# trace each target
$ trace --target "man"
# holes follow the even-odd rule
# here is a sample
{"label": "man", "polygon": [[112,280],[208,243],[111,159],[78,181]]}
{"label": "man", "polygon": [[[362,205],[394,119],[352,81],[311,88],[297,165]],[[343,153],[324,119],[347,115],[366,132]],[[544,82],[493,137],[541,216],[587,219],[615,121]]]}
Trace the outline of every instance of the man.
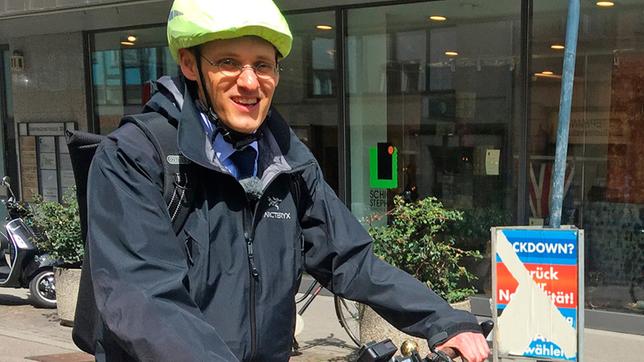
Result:
{"label": "man", "polygon": [[88,244],[94,290],[102,324],[97,336],[96,360],[203,361],[287,361],[290,353],[295,320],[294,298],[304,269],[335,294],[366,303],[403,331],[427,338],[429,344],[454,347],[471,362],[482,361],[490,352],[473,315],[453,309],[421,283],[372,255],[370,237],[324,181],[317,162],[270,104],[279,80],[278,60],[288,55],[293,38],[283,16],[271,0],[175,0],[168,21],[169,48],[180,67],[186,84],[156,94],[146,107],[178,122],[178,149],[191,164],[190,181],[194,191],[192,209],[181,231],[176,235],[162,195],[163,170],[153,146],[140,129],[128,124],[115,131],[96,153],[89,176]]}

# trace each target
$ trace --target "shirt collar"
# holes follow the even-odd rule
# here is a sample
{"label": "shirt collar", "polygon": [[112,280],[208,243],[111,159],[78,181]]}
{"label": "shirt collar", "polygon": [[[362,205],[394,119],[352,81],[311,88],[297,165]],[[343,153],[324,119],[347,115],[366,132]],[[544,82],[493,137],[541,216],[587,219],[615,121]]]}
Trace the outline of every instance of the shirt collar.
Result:
{"label": "shirt collar", "polygon": [[[230,143],[225,141],[221,133],[217,133],[213,142],[213,148],[216,155],[221,162],[225,161],[236,151]],[[246,147],[251,147],[255,150],[257,155],[258,147],[258,143],[259,142],[255,141],[251,143]],[[256,155],[255,159],[257,159]]]}

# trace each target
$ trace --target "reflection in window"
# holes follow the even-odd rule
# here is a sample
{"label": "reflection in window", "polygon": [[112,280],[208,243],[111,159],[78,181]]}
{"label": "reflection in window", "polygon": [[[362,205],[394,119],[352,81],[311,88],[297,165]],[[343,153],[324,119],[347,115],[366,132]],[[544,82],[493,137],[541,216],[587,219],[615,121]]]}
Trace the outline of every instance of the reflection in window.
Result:
{"label": "reflection in window", "polygon": [[92,71],[94,90],[94,102],[99,105],[106,105],[110,104],[115,105],[121,104],[123,100],[121,85],[121,71],[120,67],[121,61],[120,51],[110,50],[95,52],[92,56]]}
{"label": "reflection in window", "polygon": [[[164,27],[94,33],[92,40],[94,50],[91,55],[92,65],[92,73],[93,97],[95,123],[103,134],[109,133],[118,126],[121,118],[124,114],[131,114],[140,112],[144,104],[150,97],[149,81],[155,80],[164,75],[174,76],[178,74],[178,69],[168,50]],[[136,34],[136,42],[123,42],[127,37]]]}
{"label": "reflection in window", "polygon": [[[273,103],[278,111],[283,115],[298,137],[309,147],[321,166],[327,182],[337,193],[338,189],[338,116],[337,68],[335,56],[336,50],[334,12],[323,12],[306,14],[288,15],[287,19],[294,37],[293,48],[289,56],[281,62],[283,70],[280,75],[280,82],[277,88]],[[315,24],[326,24],[321,30]]]}
{"label": "reflection in window", "polygon": [[[464,19],[463,9],[456,3],[448,1],[431,2],[348,10],[347,16],[347,49],[350,139],[351,209],[360,218],[375,213],[383,213],[392,206],[393,195],[402,195],[411,200],[432,196],[436,197],[448,207],[465,212],[465,223],[452,233],[467,230],[468,234],[454,235],[463,248],[485,251],[489,244],[489,227],[511,223],[516,205],[516,188],[513,155],[515,151],[513,132],[518,117],[514,104],[517,100],[516,87],[520,21],[519,17],[520,3],[516,2],[500,11],[494,4],[482,3]],[[390,143],[398,149],[398,186],[389,190],[375,187],[369,178],[370,150],[384,142]],[[472,267],[480,277],[478,288],[482,291],[489,285],[488,260]],[[442,23],[430,23],[426,16],[439,11],[450,20]]]}
{"label": "reflection in window", "polygon": [[311,61],[312,67],[312,85],[311,94],[314,96],[334,96],[335,92],[336,76],[337,72],[335,68],[335,39],[331,38],[316,38],[312,39],[311,43],[312,51],[312,57]]}
{"label": "reflection in window", "polygon": [[[644,172],[642,137],[644,85],[644,37],[639,16],[644,10],[644,4],[619,4],[610,10],[599,8],[592,3],[582,3],[582,11],[574,83],[562,224],[573,224],[585,230],[586,286],[585,300],[588,308],[643,313],[644,309],[636,307],[644,300],[644,232]],[[544,201],[547,196],[549,184],[542,182],[550,177],[554,159],[563,55],[563,49],[552,45],[564,44],[566,4],[556,1],[534,2],[532,76],[530,100],[531,107],[528,148],[529,154],[529,188],[531,199],[529,214],[534,223],[548,223],[548,210]]]}

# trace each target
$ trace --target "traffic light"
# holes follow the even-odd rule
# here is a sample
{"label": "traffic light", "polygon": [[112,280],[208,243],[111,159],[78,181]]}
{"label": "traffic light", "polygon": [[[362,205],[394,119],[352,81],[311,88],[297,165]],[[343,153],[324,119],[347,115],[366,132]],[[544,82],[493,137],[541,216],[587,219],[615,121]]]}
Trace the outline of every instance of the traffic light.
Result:
{"label": "traffic light", "polygon": [[370,155],[370,186],[373,188],[396,188],[398,179],[397,174],[397,160],[398,150],[390,143],[378,143],[376,147],[371,147],[369,151]]}

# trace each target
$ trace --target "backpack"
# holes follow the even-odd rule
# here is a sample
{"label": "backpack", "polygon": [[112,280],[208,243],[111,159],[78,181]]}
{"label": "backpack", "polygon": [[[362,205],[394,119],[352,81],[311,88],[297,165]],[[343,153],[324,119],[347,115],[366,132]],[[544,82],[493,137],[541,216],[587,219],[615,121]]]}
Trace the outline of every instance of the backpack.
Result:
{"label": "backpack", "polygon": [[[153,144],[160,157],[163,161],[164,187],[163,195],[167,205],[175,233],[180,231],[189,213],[193,195],[188,180],[187,173],[189,164],[179,153],[177,147],[177,122],[167,118],[156,112],[150,112],[127,116],[122,119],[121,124],[132,123],[139,127]],[[72,337],[75,344],[84,351],[94,355],[96,336],[102,323],[98,313],[94,296],[90,271],[90,263],[87,247],[83,260]],[[66,135],[76,186],[80,217],[82,238],[86,244],[87,228],[87,182],[91,161],[100,143],[104,140],[106,136],[79,131],[66,131]]]}

